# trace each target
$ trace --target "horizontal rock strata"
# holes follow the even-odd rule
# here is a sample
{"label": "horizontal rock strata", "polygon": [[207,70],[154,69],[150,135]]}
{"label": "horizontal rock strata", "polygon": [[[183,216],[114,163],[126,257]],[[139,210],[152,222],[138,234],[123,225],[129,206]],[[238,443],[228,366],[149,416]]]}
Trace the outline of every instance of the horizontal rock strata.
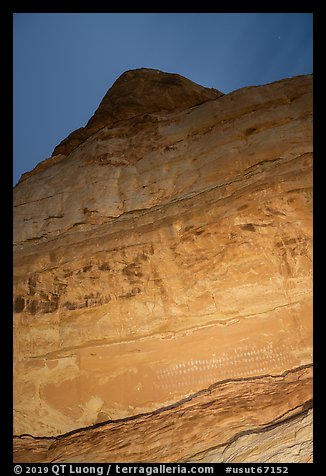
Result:
{"label": "horizontal rock strata", "polygon": [[123,74],[110,90],[86,127],[87,135],[70,134],[50,158],[22,177],[14,192],[14,383],[15,461],[161,461],[312,462],[311,440],[312,288],[312,97],[312,76],[299,76],[263,86],[244,88],[226,95],[197,85],[183,78],[154,70],[137,70]]}
{"label": "horizontal rock strata", "polygon": [[[35,462],[40,459],[45,462],[122,462],[167,462],[171,461],[180,462],[260,462],[263,456],[265,462],[292,462],[296,461],[309,462],[311,455],[311,368],[307,366],[276,376],[264,376],[253,378],[227,380],[189,397],[184,401],[149,414],[92,427],[55,438],[36,439],[26,436],[15,440],[15,453],[17,461]],[[234,406],[241,410],[241,423],[234,411]],[[287,434],[282,433],[286,429]]]}

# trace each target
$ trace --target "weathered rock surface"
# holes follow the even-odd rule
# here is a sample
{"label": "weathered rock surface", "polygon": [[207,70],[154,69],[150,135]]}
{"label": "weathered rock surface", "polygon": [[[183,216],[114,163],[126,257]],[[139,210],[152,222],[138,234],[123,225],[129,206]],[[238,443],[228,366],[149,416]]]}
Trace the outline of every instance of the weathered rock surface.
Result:
{"label": "weathered rock surface", "polygon": [[80,128],[73,132],[55,148],[52,156],[68,155],[83,142],[102,128],[111,126],[121,121],[145,114],[161,111],[175,111],[195,106],[209,100],[215,99],[224,94],[213,88],[205,88],[177,74],[165,73],[158,70],[143,68],[141,69],[127,71],[119,77],[104,97],[95,113],[85,127]]}
{"label": "weathered rock surface", "polygon": [[14,271],[14,329],[15,461],[197,461],[270,462],[311,461],[312,341],[312,166],[312,76],[301,76],[258,87],[243,88],[227,95],[201,87],[177,75],[142,69],[125,73],[115,83],[84,130],[73,133],[55,149],[54,156],[23,176],[14,191],[14,228],[15,248]]}
{"label": "weathered rock surface", "polygon": [[[55,438],[36,440],[27,436],[16,440],[15,451],[16,457],[22,460],[35,461],[39,458],[47,462],[104,462],[108,461],[141,462],[185,462],[189,461],[200,462],[261,462],[263,457],[264,462],[295,461],[308,462],[311,458],[311,381],[311,370],[309,366],[278,376],[265,376],[234,381],[227,380],[211,387],[177,404],[150,414],[102,425]],[[241,409],[241,422],[234,410],[233,405]],[[299,390],[300,398],[295,393]]]}

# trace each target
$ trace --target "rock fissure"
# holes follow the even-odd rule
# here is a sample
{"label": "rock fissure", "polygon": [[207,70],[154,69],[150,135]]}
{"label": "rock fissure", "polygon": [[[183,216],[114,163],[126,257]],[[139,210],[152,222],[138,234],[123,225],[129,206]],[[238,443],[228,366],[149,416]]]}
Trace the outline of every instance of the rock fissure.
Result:
{"label": "rock fissure", "polygon": [[[220,386],[225,384],[247,382],[253,380],[259,380],[268,378],[277,379],[281,378],[293,373],[312,368],[313,364],[309,363],[293,369],[289,369],[278,375],[268,374],[255,377],[249,376],[249,377],[233,379],[228,379],[218,382],[213,383],[209,388],[201,390],[183,399],[165,407],[160,408],[152,412],[137,414],[131,417],[128,417],[115,420],[110,420],[87,427],[79,428],[73,431],[64,434],[51,437],[30,435],[32,434],[13,435],[14,438],[20,438],[29,437],[35,439],[39,439],[60,440],[80,432],[91,431],[97,428],[112,424],[120,423],[128,421],[132,421],[153,415],[157,415],[172,409],[179,409],[184,404],[194,400],[202,395],[209,394]],[[278,421],[289,412],[305,406],[305,412],[309,410],[312,406],[312,400],[307,401],[297,407],[287,410],[285,414],[278,417]],[[269,423],[268,425],[277,425],[282,422]],[[193,405],[197,405],[195,401]],[[235,439],[238,439],[235,434]]]}
{"label": "rock fissure", "polygon": [[[250,435],[269,432],[270,430],[279,428],[286,423],[290,421],[296,420],[300,420],[304,416],[306,416],[309,412],[309,408],[298,412],[286,418],[273,422],[268,423],[262,427],[245,430],[235,435],[229,440],[225,442],[215,445],[200,452],[190,455],[187,459],[189,458],[189,461],[200,460],[200,455],[205,455],[210,452],[217,449],[222,448],[223,450],[223,454],[227,453],[229,447],[243,437]],[[304,404],[292,409],[294,410],[298,410],[303,408]],[[312,402],[309,400],[310,408],[312,408]],[[296,446],[300,446],[300,444],[295,444],[290,447]],[[227,463],[229,460],[224,460],[223,462]],[[183,461],[178,461],[178,463],[185,462]]]}

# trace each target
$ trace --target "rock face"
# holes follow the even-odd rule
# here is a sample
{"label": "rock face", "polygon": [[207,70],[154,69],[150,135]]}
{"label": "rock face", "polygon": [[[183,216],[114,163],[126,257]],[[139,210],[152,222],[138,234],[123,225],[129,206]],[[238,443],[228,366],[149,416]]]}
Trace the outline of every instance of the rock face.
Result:
{"label": "rock face", "polygon": [[113,85],[86,126],[74,132],[55,149],[54,155],[23,176],[14,191],[14,313],[14,381],[15,461],[103,462],[107,461],[234,462],[312,462],[312,175],[312,76],[300,76],[257,87],[249,87],[224,95],[216,90],[204,88],[184,78],[154,70],[142,69],[125,72]]}

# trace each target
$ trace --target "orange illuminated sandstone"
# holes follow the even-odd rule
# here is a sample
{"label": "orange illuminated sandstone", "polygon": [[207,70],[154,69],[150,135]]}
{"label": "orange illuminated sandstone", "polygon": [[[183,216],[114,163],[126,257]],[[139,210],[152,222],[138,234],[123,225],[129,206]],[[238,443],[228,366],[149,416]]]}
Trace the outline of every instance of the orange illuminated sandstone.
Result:
{"label": "orange illuminated sandstone", "polygon": [[216,90],[206,89],[176,75],[143,69],[125,73],[117,80],[86,127],[87,137],[73,132],[56,150],[55,155],[24,175],[14,191],[14,228],[15,250],[14,275],[14,363],[15,435],[32,435],[14,439],[16,461],[190,461],[276,462],[311,461],[312,270],[311,265],[312,241],[312,76],[300,76],[257,87],[249,87],[224,95]]}

